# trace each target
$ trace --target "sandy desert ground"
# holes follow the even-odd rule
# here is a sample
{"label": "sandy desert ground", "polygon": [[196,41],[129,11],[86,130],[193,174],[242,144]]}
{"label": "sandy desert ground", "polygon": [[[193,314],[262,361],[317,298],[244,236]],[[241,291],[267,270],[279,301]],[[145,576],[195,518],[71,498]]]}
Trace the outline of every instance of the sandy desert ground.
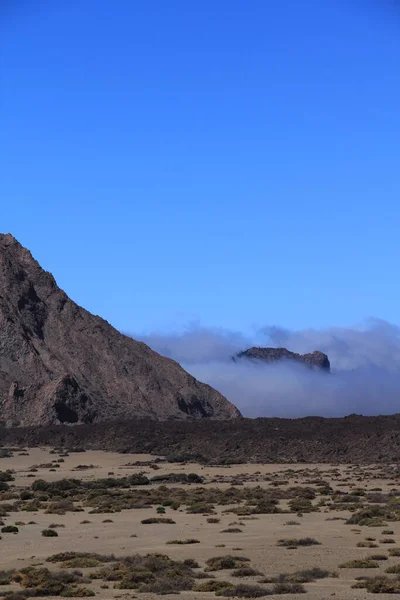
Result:
{"label": "sandy desert ground", "polygon": [[[182,565],[182,561],[192,559],[188,573],[176,575],[181,598],[215,598],[215,591],[203,591],[206,583],[225,582],[224,594],[254,597],[262,594],[297,598],[346,600],[364,598],[392,598],[394,592],[400,593],[396,570],[400,573],[400,500],[400,470],[394,465],[245,464],[228,466],[167,463],[154,456],[108,453],[94,451],[76,452],[46,448],[17,448],[0,460],[3,483],[0,499],[2,527],[17,526],[18,532],[2,532],[0,543],[0,594],[23,598],[17,593],[52,593],[42,582],[34,587],[19,572],[26,567],[68,573],[77,568],[90,581],[74,582],[68,588],[67,595],[95,593],[97,598],[151,598],[171,590],[162,587],[178,568],[172,562],[167,573],[149,574],[148,565],[124,566],[124,578],[91,576],[103,569],[102,576],[119,562],[117,558],[135,555],[163,554]],[[66,552],[107,555],[107,563],[98,557],[74,557],[73,563],[65,563],[65,556],[53,563],[46,560],[53,555]],[[230,556],[225,568],[210,569],[209,558]],[[142,472],[151,482],[145,485],[132,485],[128,478]],[[181,475],[194,473],[203,478],[202,482],[180,482]],[[148,518],[171,519],[173,523],[141,523]],[[82,481],[82,489],[71,483],[63,487],[61,480],[72,479]],[[57,537],[44,537],[41,532],[49,528],[57,533]],[[168,544],[189,539],[196,541],[189,544]],[[354,560],[363,560],[355,566],[343,564]],[[51,483],[50,487],[40,484],[37,480]],[[271,581],[280,576],[281,584]],[[345,523],[351,516],[355,523]],[[374,578],[368,583],[360,578]],[[388,567],[395,573],[386,574]],[[233,591],[228,586],[240,586]]]}

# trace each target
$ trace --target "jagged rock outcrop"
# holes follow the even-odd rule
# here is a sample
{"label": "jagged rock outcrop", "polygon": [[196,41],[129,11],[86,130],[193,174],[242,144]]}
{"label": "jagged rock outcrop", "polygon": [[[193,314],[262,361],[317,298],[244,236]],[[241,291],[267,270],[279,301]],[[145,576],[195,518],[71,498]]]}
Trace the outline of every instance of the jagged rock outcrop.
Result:
{"label": "jagged rock outcrop", "polygon": [[42,269],[29,252],[10,235],[0,234],[0,421],[7,425],[25,426],[66,423],[90,423],[118,418],[149,417],[162,420],[199,418],[231,419],[240,416],[239,411],[219,393],[208,385],[199,382],[174,361],[157,354],[146,345],[121,334],[108,323],[75,304],[57,285],[52,275]]}
{"label": "jagged rock outcrop", "polygon": [[294,353],[284,348],[253,347],[239,353],[233,359],[244,358],[262,361],[266,363],[273,363],[284,360],[291,360],[303,364],[308,367],[330,372],[330,362],[327,355],[319,351],[315,351],[311,353],[303,354]]}

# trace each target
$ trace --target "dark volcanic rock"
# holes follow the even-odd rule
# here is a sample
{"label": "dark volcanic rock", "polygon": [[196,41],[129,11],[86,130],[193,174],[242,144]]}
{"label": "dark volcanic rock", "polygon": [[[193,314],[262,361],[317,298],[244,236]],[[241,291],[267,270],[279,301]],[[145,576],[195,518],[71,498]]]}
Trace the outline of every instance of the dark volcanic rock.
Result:
{"label": "dark volcanic rock", "polygon": [[266,363],[272,363],[284,360],[293,360],[312,368],[320,369],[325,371],[330,372],[330,363],[327,355],[319,351],[316,351],[303,355],[289,351],[285,348],[274,348],[252,347],[238,354],[235,358],[245,358],[263,361]]}
{"label": "dark volcanic rock", "polygon": [[0,235],[0,420],[7,425],[20,425],[24,426],[65,423],[91,423],[110,419],[148,417],[155,419],[178,419],[201,418],[230,419],[240,416],[239,411],[214,389],[199,382],[172,360],[161,356],[144,344],[123,335],[102,319],[91,314],[70,300],[57,285],[52,275],[44,271],[27,250],[10,235]]}
{"label": "dark volcanic rock", "polygon": [[246,463],[250,462],[271,463],[354,463],[374,464],[378,462],[390,462],[397,471],[397,478],[400,473],[397,468],[400,458],[400,415],[368,417],[352,415],[344,418],[330,418],[312,417],[297,419],[264,418],[260,419],[235,419],[216,422],[212,420],[160,422],[148,419],[130,421],[106,422],[71,427],[62,425],[31,428],[0,428],[0,443],[4,445],[31,447],[46,445],[53,447],[97,449],[139,453],[148,453],[168,457],[174,461],[197,461],[213,463]]}

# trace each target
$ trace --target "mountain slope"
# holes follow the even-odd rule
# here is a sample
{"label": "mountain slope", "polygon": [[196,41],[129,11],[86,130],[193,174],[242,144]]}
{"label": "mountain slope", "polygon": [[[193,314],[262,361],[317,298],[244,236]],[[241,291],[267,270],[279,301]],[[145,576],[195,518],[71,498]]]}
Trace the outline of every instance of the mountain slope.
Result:
{"label": "mountain slope", "polygon": [[239,411],[214,389],[198,381],[181,368],[179,364],[156,353],[145,344],[124,336],[105,321],[75,304],[57,285],[52,275],[44,271],[27,250],[10,235],[0,235],[0,420],[7,425],[37,425],[67,423],[88,423],[117,418],[150,417],[156,419],[170,419],[205,418],[228,419],[240,416]]}

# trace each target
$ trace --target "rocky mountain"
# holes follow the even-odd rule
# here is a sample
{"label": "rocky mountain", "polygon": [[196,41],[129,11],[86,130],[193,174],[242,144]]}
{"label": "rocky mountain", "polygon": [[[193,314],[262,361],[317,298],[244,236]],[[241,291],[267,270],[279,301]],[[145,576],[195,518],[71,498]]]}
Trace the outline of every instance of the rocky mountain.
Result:
{"label": "rocky mountain", "polygon": [[300,354],[290,351],[285,348],[253,347],[237,354],[237,355],[234,359],[242,359],[244,358],[261,361],[268,364],[284,360],[288,360],[295,361],[308,367],[325,371],[330,373],[330,362],[328,356],[320,351],[316,351],[306,354]]}
{"label": "rocky mountain", "polygon": [[67,423],[90,423],[119,418],[149,417],[155,419],[232,419],[240,416],[239,411],[213,388],[198,381],[172,360],[159,355],[144,344],[123,335],[101,318],[93,315],[73,302],[57,285],[52,275],[41,268],[27,249],[23,248],[11,235],[0,234],[0,421],[7,426],[25,426]]}

